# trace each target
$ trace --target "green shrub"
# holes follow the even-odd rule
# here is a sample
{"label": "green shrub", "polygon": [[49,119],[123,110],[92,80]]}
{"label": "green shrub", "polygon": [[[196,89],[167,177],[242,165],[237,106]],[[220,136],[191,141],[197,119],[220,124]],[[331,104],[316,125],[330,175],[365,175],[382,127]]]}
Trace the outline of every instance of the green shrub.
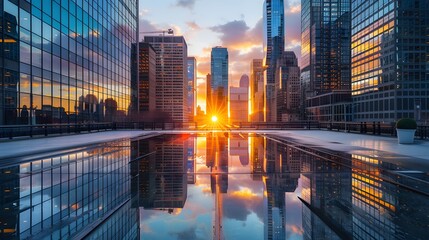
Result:
{"label": "green shrub", "polygon": [[415,120],[413,119],[408,118],[405,118],[398,120],[396,124],[396,128],[399,129],[417,129],[417,124]]}

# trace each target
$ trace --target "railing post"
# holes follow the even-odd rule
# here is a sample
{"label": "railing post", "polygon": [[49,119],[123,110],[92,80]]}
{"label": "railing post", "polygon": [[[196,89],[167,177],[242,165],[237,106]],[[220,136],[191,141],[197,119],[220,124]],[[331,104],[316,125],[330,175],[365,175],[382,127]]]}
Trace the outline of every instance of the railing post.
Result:
{"label": "railing post", "polygon": [[29,132],[31,139],[33,136],[33,126],[31,125],[29,126],[30,130]]}
{"label": "railing post", "polygon": [[377,129],[378,135],[381,135],[381,124],[379,121],[377,124]]}
{"label": "railing post", "polygon": [[376,124],[377,123],[373,122],[373,135],[377,134],[376,133]]}
{"label": "railing post", "polygon": [[46,123],[43,127],[44,127],[44,135],[47,136],[48,135],[48,131]]}

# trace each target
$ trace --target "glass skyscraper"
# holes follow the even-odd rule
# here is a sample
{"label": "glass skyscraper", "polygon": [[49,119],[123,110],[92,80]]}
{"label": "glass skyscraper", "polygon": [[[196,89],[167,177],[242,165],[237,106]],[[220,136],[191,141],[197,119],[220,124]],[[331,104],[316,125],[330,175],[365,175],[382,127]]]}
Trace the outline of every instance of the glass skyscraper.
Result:
{"label": "glass skyscraper", "polygon": [[301,78],[307,113],[312,120],[345,120],[340,118],[346,115],[342,112],[336,111],[335,104],[343,104],[350,101],[350,65],[351,59],[350,55],[351,29],[351,0],[302,0],[302,6],[301,17],[302,49]]}
{"label": "glass skyscraper", "polygon": [[3,0],[0,4],[0,125],[8,124],[43,124],[105,121],[106,115],[110,114],[109,118],[118,118],[126,115],[130,104],[131,82],[131,44],[137,42],[138,0],[111,1],[96,1],[74,0],[65,1],[55,0],[31,1]]}
{"label": "glass skyscraper", "polygon": [[189,120],[193,120],[196,113],[197,94],[196,90],[197,82],[197,62],[195,57],[188,57],[187,62],[187,66],[188,86],[188,108],[187,112],[189,113]]}
{"label": "glass skyscraper", "polygon": [[207,114],[212,115],[217,115],[221,118],[226,118],[228,109],[228,87],[229,81],[228,76],[229,72],[228,61],[228,52],[227,48],[219,47],[213,47],[211,53],[211,78],[210,87],[211,91],[210,96],[211,99],[207,99],[208,104],[207,109]]}
{"label": "glass skyscraper", "polygon": [[418,121],[424,122],[429,120],[429,66],[429,0],[410,1],[406,0],[378,0],[372,1],[352,0],[352,87],[354,118],[358,121],[377,121],[392,122],[405,117],[414,118]]}
{"label": "glass skyscraper", "polygon": [[265,65],[267,68],[265,75],[266,80],[265,93],[265,121],[270,122],[276,121],[276,77],[275,77],[277,66],[277,61],[281,56],[284,50],[285,42],[284,12],[284,0],[266,0],[264,3],[263,11],[264,27],[264,37]]}

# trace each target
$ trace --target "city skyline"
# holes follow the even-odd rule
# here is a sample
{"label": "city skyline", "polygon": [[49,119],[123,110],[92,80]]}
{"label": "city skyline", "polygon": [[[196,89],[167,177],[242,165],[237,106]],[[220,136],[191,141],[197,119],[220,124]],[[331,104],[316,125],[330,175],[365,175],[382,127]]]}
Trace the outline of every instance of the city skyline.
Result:
{"label": "city skyline", "polygon": [[[239,7],[241,2],[237,0],[229,1],[224,0],[215,2],[206,0],[188,1],[167,0],[161,2],[141,1],[139,10],[140,26],[140,32],[174,29],[174,35],[183,35],[188,42],[188,56],[196,56],[198,64],[198,103],[205,111],[205,77],[210,71],[210,53],[212,47],[219,46],[228,48],[230,56],[230,85],[238,88],[240,77],[244,74],[250,75],[250,62],[254,59],[264,59],[263,46],[263,6],[264,0],[256,0],[246,1],[246,7]],[[301,41],[300,18],[300,0],[285,0],[285,27],[286,39],[285,50],[294,51],[300,62],[300,45]],[[222,7],[228,5],[232,7],[226,8]],[[144,34],[140,34],[141,40]]]}

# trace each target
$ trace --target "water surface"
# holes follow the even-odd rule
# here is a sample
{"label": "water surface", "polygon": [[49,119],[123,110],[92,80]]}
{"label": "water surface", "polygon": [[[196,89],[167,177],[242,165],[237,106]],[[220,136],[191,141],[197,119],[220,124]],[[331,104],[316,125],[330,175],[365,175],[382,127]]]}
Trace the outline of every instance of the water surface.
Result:
{"label": "water surface", "polygon": [[428,172],[423,169],[416,170],[400,161],[398,155],[385,157],[364,151],[349,153],[336,152],[303,145],[281,139],[275,139],[249,134],[208,133],[197,135],[165,135],[147,139],[121,140],[58,153],[42,159],[35,158],[30,161],[3,164],[0,171],[0,239],[7,239],[168,239],[429,239],[429,221]]}

